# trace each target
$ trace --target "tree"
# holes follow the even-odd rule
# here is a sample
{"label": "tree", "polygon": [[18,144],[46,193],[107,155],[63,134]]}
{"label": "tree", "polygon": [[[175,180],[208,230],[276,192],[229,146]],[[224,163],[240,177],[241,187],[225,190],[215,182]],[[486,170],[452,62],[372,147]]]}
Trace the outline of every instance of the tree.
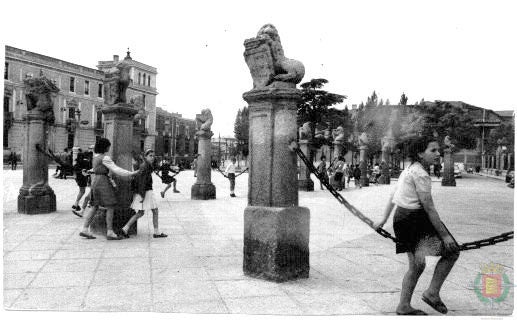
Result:
{"label": "tree", "polygon": [[384,104],[384,102],[382,98],[381,99],[379,102],[378,106],[383,106]]}
{"label": "tree", "polygon": [[376,90],[374,90],[371,96],[367,98],[366,108],[367,107],[376,107],[378,104],[378,97],[375,91]]}
{"label": "tree", "polygon": [[389,106],[390,104],[390,100],[388,99],[386,99],[385,105]]}
{"label": "tree", "polygon": [[408,98],[407,97],[404,92],[401,96],[399,103],[399,105],[407,105]]}
{"label": "tree", "polygon": [[329,81],[325,79],[320,78],[318,79],[312,79],[309,81],[301,84],[302,98],[297,107],[297,123],[299,127],[306,122],[311,122],[311,130],[313,134],[316,124],[320,123],[325,116],[329,112],[329,107],[342,102],[347,98],[345,95],[330,93],[321,88]]}
{"label": "tree", "polygon": [[436,101],[433,103],[428,103],[424,105],[417,105],[413,106],[415,114],[411,116],[406,127],[405,136],[417,135],[436,136],[440,142],[448,135],[453,140],[453,144],[459,149],[472,149],[476,147],[476,140],[479,135],[478,128],[474,127],[474,120],[469,114],[467,109],[460,106],[457,106],[445,101]]}
{"label": "tree", "polygon": [[236,118],[234,126],[234,131],[235,137],[238,141],[237,152],[241,154],[245,157],[247,157],[249,153],[248,142],[249,144],[249,110],[246,106],[241,111],[239,108]]}

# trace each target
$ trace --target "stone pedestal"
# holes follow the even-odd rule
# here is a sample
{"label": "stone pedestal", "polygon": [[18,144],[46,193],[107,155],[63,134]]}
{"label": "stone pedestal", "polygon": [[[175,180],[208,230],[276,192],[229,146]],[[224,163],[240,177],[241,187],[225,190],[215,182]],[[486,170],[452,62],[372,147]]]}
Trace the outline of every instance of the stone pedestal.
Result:
{"label": "stone pedestal", "polygon": [[[111,146],[109,154],[117,166],[133,172],[132,159],[133,119],[137,112],[136,108],[129,104],[123,103],[113,105],[103,107],[102,112],[104,116],[105,129],[104,130],[104,137],[110,140]],[[123,227],[134,213],[130,206],[132,199],[132,193],[130,189],[130,178],[119,177],[115,177],[118,201],[117,209],[115,209],[113,223],[113,227],[115,231]],[[92,232],[105,234],[106,227],[105,214],[98,214],[91,226]],[[130,234],[136,234],[137,226],[136,222],[129,231]]]}
{"label": "stone pedestal", "polygon": [[381,184],[390,184],[390,172],[389,167],[390,157],[389,152],[388,150],[384,150],[382,151],[381,160],[381,166],[380,164],[381,170],[381,175],[379,178],[378,183]]}
{"label": "stone pedestal", "polygon": [[288,148],[290,142],[297,139],[296,106],[301,96],[299,91],[293,87],[283,86],[275,87],[275,83],[270,87],[256,89],[244,94],[243,98],[249,103],[249,172],[248,206],[245,210],[244,221],[244,254],[243,269],[245,275],[278,282],[309,277],[309,250],[310,216],[309,209],[298,206],[297,155]]}
{"label": "stone pedestal", "polygon": [[26,132],[23,151],[23,184],[19,191],[18,200],[18,212],[28,214],[50,213],[56,211],[56,197],[52,189],[48,184],[48,159],[45,154],[37,150],[37,146],[42,150],[46,150],[47,148],[45,115],[41,111],[35,110],[29,110],[26,115]]}
{"label": "stone pedestal", "polygon": [[381,175],[379,178],[378,183],[381,184],[390,184],[390,175],[389,166],[387,162],[386,161],[382,161],[380,166],[381,168]]}
{"label": "stone pedestal", "polygon": [[[340,142],[333,142],[333,151],[332,158],[330,159],[333,166],[336,165],[338,157],[342,154],[343,148],[344,148],[342,143]],[[333,188],[337,189],[341,188],[342,182],[340,181],[335,181],[334,176],[335,178],[335,172],[334,170],[329,178],[329,182],[330,184]]]}
{"label": "stone pedestal", "polygon": [[369,180],[367,174],[367,165],[366,158],[367,146],[360,146],[359,148],[360,152],[359,167],[361,171],[361,176],[360,180],[361,186],[366,187],[364,186],[369,186]]}
{"label": "stone pedestal", "polygon": [[201,130],[195,133],[198,139],[198,152],[199,156],[197,159],[197,180],[191,189],[191,199],[196,200],[208,200],[216,198],[216,188],[211,182],[211,138],[213,134],[211,131],[203,131]]}
{"label": "stone pedestal", "polygon": [[454,175],[454,164],[452,156],[452,152],[449,148],[444,150],[444,170],[441,185],[444,186],[456,186],[456,183]]}
{"label": "stone pedestal", "polygon": [[[310,177],[310,172],[303,161],[300,160],[299,172],[298,183],[298,189],[305,191],[314,191],[314,183]],[[306,156],[310,161],[310,157],[311,149],[310,142],[307,140],[299,140],[299,146],[301,150]]]}

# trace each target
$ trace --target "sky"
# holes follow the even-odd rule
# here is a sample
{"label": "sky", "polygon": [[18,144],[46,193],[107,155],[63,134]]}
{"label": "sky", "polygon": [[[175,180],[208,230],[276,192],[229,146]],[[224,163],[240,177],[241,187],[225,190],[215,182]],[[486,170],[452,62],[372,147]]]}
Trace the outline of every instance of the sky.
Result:
{"label": "sky", "polygon": [[110,60],[114,54],[124,57],[128,46],[134,59],[157,68],[157,106],[191,119],[204,108],[210,108],[214,117],[213,132],[222,136],[233,136],[233,126],[238,109],[246,105],[241,94],[252,89],[252,79],[243,57],[245,39],[254,37],[263,24],[272,23],[278,29],[286,57],[301,61],[305,66],[304,82],[314,78],[327,78],[326,90],[348,96],[340,108],[362,103],[375,90],[380,98],[397,104],[403,91],[408,96],[409,102],[443,100],[463,101],[470,104],[495,110],[512,110],[516,108],[515,96],[517,68],[517,36],[516,1],[258,1],[186,1],[169,3],[164,1],[63,1],[51,0],[41,1],[2,1],[0,8],[2,15],[0,32],[2,45],[8,45],[94,68],[99,60]]}

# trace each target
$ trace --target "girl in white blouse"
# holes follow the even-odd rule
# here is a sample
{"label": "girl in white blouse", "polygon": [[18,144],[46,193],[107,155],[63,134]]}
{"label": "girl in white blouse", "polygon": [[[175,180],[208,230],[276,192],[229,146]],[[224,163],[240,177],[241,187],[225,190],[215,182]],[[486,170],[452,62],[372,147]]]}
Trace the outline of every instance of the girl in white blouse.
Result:
{"label": "girl in white blouse", "polygon": [[393,220],[394,231],[397,239],[396,253],[408,252],[409,268],[403,279],[400,302],[395,312],[400,315],[426,315],[423,311],[411,307],[410,302],[417,282],[425,267],[425,255],[441,256],[435,268],[434,274],[428,289],[423,292],[422,300],[439,312],[444,314],[448,311],[439,294],[441,287],[459,255],[459,246],[440,219],[433,202],[431,191],[431,179],[429,175],[429,166],[440,162],[439,146],[434,138],[424,137],[415,137],[407,143],[408,155],[413,163],[401,173],[395,191],[391,196],[385,210],[384,218],[373,226],[376,229],[383,226],[395,206],[396,208]]}

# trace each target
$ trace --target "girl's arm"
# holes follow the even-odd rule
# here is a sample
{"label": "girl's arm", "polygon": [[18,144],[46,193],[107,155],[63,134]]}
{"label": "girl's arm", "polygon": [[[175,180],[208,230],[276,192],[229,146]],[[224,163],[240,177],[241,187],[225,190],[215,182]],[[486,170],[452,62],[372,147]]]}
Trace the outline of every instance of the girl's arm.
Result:
{"label": "girl's arm", "polygon": [[384,216],[381,221],[373,224],[373,228],[376,230],[380,228],[385,224],[388,219],[390,215],[393,210],[394,206],[395,206],[393,202],[394,192],[392,192],[390,196],[389,200],[385,208],[384,212]]}
{"label": "girl's arm", "polygon": [[127,177],[135,175],[139,172],[138,171],[134,172],[129,171],[124,169],[117,166],[109,156],[104,156],[102,162],[110,171],[116,175],[124,177]]}

